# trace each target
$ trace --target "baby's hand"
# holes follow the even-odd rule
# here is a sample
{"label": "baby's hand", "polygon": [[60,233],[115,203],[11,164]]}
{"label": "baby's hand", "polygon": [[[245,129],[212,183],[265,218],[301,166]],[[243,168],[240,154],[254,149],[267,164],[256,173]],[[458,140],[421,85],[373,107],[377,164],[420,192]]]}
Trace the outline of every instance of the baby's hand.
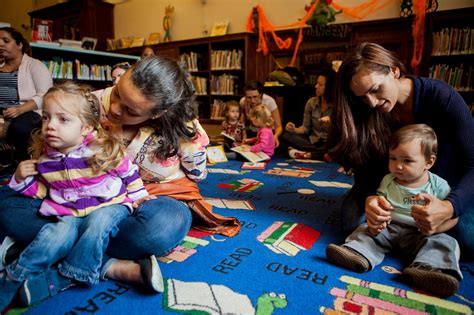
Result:
{"label": "baby's hand", "polygon": [[144,202],[148,200],[156,199],[156,196],[154,195],[150,195],[146,196],[132,203],[133,208],[137,208]]}
{"label": "baby's hand", "polygon": [[286,131],[290,132],[294,132],[295,128],[295,127],[294,123],[290,122],[288,122],[285,127]]}
{"label": "baby's hand", "polygon": [[15,174],[14,174],[16,182],[20,183],[24,181],[27,177],[37,175],[38,173],[36,169],[36,165],[38,162],[38,160],[27,160],[20,162],[20,163],[17,168]]}

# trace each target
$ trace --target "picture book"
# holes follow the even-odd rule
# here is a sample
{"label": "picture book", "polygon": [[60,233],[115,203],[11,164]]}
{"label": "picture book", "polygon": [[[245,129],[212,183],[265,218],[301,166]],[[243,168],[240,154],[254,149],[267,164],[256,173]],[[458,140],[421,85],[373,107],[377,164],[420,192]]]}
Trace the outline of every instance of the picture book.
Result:
{"label": "picture book", "polygon": [[244,157],[249,161],[253,163],[255,163],[265,161],[271,159],[268,155],[263,152],[256,152],[246,151],[251,147],[247,145],[242,145],[235,147],[231,148],[231,150],[236,152],[240,154]]}
{"label": "picture book", "polygon": [[228,161],[224,151],[224,149],[222,145],[217,145],[219,146],[211,146],[207,148],[207,156],[209,163],[215,164],[214,163],[226,162]]}

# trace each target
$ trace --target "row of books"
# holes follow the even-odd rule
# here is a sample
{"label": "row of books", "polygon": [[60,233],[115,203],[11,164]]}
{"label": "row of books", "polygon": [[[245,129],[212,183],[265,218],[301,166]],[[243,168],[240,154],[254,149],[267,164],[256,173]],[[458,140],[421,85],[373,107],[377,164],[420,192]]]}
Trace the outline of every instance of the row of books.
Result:
{"label": "row of books", "polygon": [[207,95],[207,78],[195,76],[190,76],[190,79],[193,83],[195,90],[196,95]]}
{"label": "row of books", "polygon": [[238,95],[238,84],[239,80],[237,76],[232,75],[228,74],[222,74],[224,75],[216,76],[212,75],[211,77],[210,86],[211,94],[216,95]]}
{"label": "row of books", "polygon": [[224,119],[224,116],[226,104],[227,103],[222,100],[218,99],[214,99],[212,106],[211,104],[211,109],[210,118],[213,119]]}
{"label": "row of books", "polygon": [[432,34],[432,56],[445,55],[472,54],[474,53],[474,28],[464,28],[460,29],[456,28],[445,28],[440,31]]}
{"label": "row of books", "polygon": [[72,80],[74,79],[83,80],[112,81],[111,72],[111,66],[107,65],[94,65],[96,64],[89,65],[81,63],[77,58],[74,62],[70,61],[62,61],[64,60],[56,61],[55,60],[43,61],[43,62],[48,68],[52,75],[53,79],[63,79]]}
{"label": "row of books", "polygon": [[181,54],[179,58],[180,62],[184,63],[185,66],[188,71],[197,71],[201,70],[202,66],[202,54],[201,54],[194,52],[193,52],[188,53],[190,54],[186,53]]}
{"label": "row of books", "polygon": [[211,70],[227,70],[234,69],[238,70],[242,69],[242,60],[243,54],[242,50],[238,50],[234,49],[235,50],[211,50]]}
{"label": "row of books", "polygon": [[474,91],[474,70],[472,65],[466,65],[454,66],[443,64],[437,64],[429,68],[429,77],[431,78],[443,80],[452,86],[459,91]]}

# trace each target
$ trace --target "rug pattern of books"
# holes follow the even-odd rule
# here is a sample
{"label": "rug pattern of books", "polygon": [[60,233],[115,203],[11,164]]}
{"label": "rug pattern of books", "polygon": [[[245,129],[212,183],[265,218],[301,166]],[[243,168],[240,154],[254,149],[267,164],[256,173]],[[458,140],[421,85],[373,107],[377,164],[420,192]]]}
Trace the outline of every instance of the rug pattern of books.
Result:
{"label": "rug pattern of books", "polygon": [[341,244],[347,234],[341,232],[340,208],[343,198],[353,183],[353,177],[341,171],[339,165],[331,163],[273,158],[264,169],[241,170],[242,161],[227,161],[210,166],[208,177],[199,184],[204,198],[214,206],[213,212],[226,216],[236,216],[241,222],[241,232],[233,238],[193,230],[168,254],[158,259],[165,280],[165,292],[161,294],[147,294],[131,286],[112,281],[105,281],[91,288],[75,287],[28,309],[14,308],[8,314],[107,314],[320,314],[470,314],[474,308],[474,262],[460,261],[464,279],[457,294],[447,299],[440,299],[419,291],[407,285],[399,272],[411,261],[394,253],[388,254],[381,265],[366,273],[360,274],[332,265],[326,260],[325,249],[329,243]]}

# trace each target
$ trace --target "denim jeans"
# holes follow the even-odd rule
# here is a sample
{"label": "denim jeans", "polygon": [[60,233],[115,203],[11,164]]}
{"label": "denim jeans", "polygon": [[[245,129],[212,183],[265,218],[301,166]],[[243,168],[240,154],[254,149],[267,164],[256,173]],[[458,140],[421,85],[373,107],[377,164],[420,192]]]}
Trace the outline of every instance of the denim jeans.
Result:
{"label": "denim jeans", "polygon": [[[359,225],[365,223],[365,204],[361,203],[354,189],[351,189],[345,198],[341,207],[341,224],[343,232],[348,234],[353,232]],[[471,208],[464,212],[459,218],[459,222],[454,228],[446,232],[448,234],[454,237],[459,243],[463,256],[474,252],[474,204]]]}
{"label": "denim jeans", "polygon": [[[143,203],[134,211],[133,215],[127,217],[118,225],[119,231],[115,237],[111,238],[106,253],[112,257],[122,259],[141,259],[153,254],[159,256],[166,254],[184,239],[190,228],[192,220],[191,212],[185,203],[166,196],[159,196],[155,199],[149,200]],[[19,195],[9,188],[5,186],[0,188],[0,237],[7,235],[26,246],[33,240],[44,224],[49,223],[52,218],[39,216],[38,211],[41,201]]]}
{"label": "denim jeans", "polygon": [[57,222],[44,225],[34,239],[24,250],[16,261],[7,267],[9,274],[14,278],[20,281],[24,280],[30,275],[43,272],[64,257],[66,257],[60,267],[60,272],[69,278],[95,285],[99,280],[99,272],[102,262],[102,258],[110,236],[116,235],[118,231],[117,224],[129,215],[129,209],[123,205],[113,205],[97,209],[86,217],[63,216],[57,218]]}

